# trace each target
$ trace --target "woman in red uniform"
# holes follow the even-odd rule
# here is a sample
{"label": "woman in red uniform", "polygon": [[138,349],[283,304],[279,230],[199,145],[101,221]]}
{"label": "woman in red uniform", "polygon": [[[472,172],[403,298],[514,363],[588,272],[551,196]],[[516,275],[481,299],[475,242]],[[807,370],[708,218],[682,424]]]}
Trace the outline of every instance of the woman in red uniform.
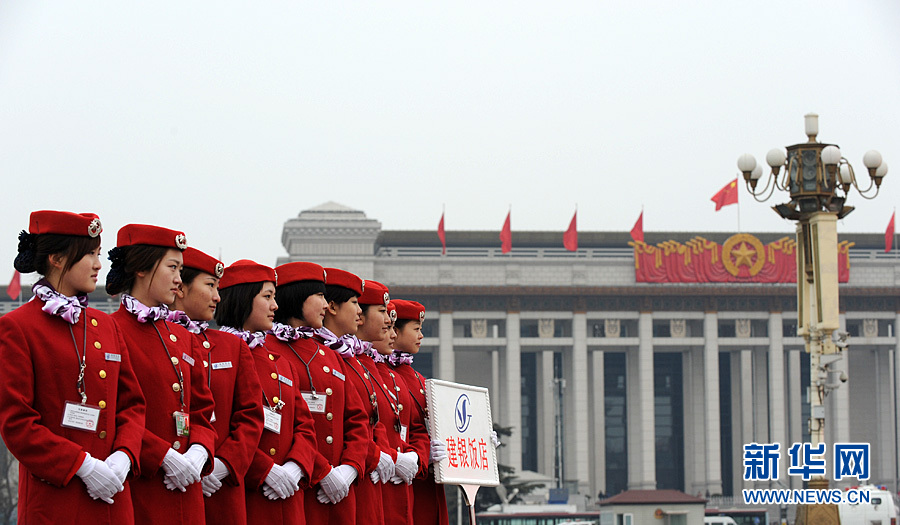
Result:
{"label": "woman in red uniform", "polygon": [[207,374],[207,383],[215,401],[215,410],[211,419],[217,435],[213,471],[202,478],[206,519],[208,523],[241,525],[246,523],[244,478],[252,460],[263,430],[263,414],[261,389],[249,347],[240,339],[216,330],[207,330],[208,322],[212,320],[220,297],[218,292],[219,282],[224,272],[224,265],[216,259],[189,246],[183,253],[184,265],[181,274],[182,282],[177,293],[174,305],[177,311],[173,321],[185,326],[198,340],[203,350],[203,364]]}
{"label": "woman in red uniform", "polygon": [[126,475],[137,470],[144,423],[144,401],[119,329],[109,316],[87,306],[87,294],[94,291],[100,266],[100,222],[96,215],[53,211],[32,212],[28,232],[21,232],[15,267],[20,273],[38,272],[44,277],[34,285],[35,299],[0,318],[0,369],[4,374],[0,386],[0,433],[10,452],[19,460],[19,493],[17,519],[20,524],[47,523],[95,524],[100,523],[133,523],[133,513]]}
{"label": "woman in red uniform", "polygon": [[182,524],[203,522],[205,518],[200,478],[211,470],[216,434],[210,422],[214,402],[207,383],[199,344],[185,328],[167,321],[170,312],[167,305],[173,303],[179,284],[186,239],[182,232],[149,225],[129,224],[120,229],[117,238],[117,247],[110,251],[111,269],[107,276],[106,289],[110,295],[121,294],[121,307],[112,316],[123,333],[138,381],[147,400],[146,421],[140,456],[140,475],[131,482],[131,491],[136,523]]}
{"label": "woman in red uniform", "polygon": [[[393,300],[397,311],[395,350],[389,359],[396,375],[401,378],[407,387],[414,405],[412,418],[423,424],[427,419],[427,404],[425,394],[425,378],[411,367],[413,357],[419,350],[423,336],[421,329],[425,316],[425,308],[415,301]],[[419,451],[420,467],[418,477],[413,482],[413,518],[416,525],[440,524],[447,525],[449,519],[443,485],[435,484],[433,471],[430,465],[447,457],[446,446],[442,441],[431,440],[430,454],[426,455]],[[423,425],[416,424],[419,429]]]}
{"label": "woman in red uniform", "polygon": [[[325,300],[326,288],[326,273],[322,267],[313,263],[293,262],[275,268],[280,276],[278,294],[280,307],[275,314],[277,320],[273,333],[283,349],[283,355],[291,361],[298,371],[304,399],[312,413],[317,439],[317,455],[310,482],[312,486],[305,494],[305,510],[308,523],[342,525],[356,523],[356,498],[351,486],[358,474],[363,470],[368,449],[367,417],[363,403],[355,390],[346,386],[348,371],[337,353],[325,344],[326,338],[329,344],[339,348],[343,346],[334,333],[323,331],[323,322],[327,310],[335,306]],[[328,270],[328,281],[342,282],[339,272]],[[357,279],[357,287],[362,288],[362,281]]]}
{"label": "woman in red uniform", "polygon": [[275,299],[276,272],[271,268],[248,260],[240,260],[228,267],[220,283],[222,300],[216,311],[216,320],[222,331],[234,334],[244,340],[250,347],[261,389],[265,422],[263,432],[246,475],[246,512],[248,524],[305,524],[303,490],[309,483],[301,483],[313,468],[316,440],[311,415],[302,398],[295,369],[274,346],[265,333],[272,328],[275,310],[279,309]]}

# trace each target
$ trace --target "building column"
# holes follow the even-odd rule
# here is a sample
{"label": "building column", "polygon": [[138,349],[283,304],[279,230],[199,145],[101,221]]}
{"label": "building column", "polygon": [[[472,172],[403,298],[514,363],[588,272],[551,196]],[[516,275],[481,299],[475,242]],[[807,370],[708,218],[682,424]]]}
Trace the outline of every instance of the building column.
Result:
{"label": "building column", "polygon": [[605,422],[605,372],[604,361],[605,355],[603,351],[594,351],[590,353],[592,394],[590,399],[594,409],[589,411],[592,417],[592,433],[594,440],[591,447],[592,451],[592,457],[591,467],[592,477],[591,493],[593,497],[600,492],[606,492],[606,464],[605,447],[606,443]]}
{"label": "building column", "polygon": [[766,443],[770,442],[768,409],[769,405],[768,357],[767,352],[761,349],[751,350],[753,365],[753,419],[754,421],[752,437],[755,442],[762,443]]}
{"label": "building column", "polygon": [[705,475],[706,491],[710,494],[722,494],[720,405],[719,388],[718,321],[717,312],[706,312],[704,320],[704,346],[703,350],[704,404],[705,450],[706,468]]}
{"label": "building column", "polygon": [[893,401],[893,363],[891,353],[885,348],[876,346],[874,350],[876,367],[875,372],[876,397],[875,404],[877,441],[872,443],[871,458],[882,458],[872,462],[871,471],[872,479],[890,479],[895,471],[895,460],[894,424],[892,416],[895,409]]}
{"label": "building column", "polygon": [[[896,341],[894,351],[894,382],[891,389],[893,393],[894,407],[894,447],[900,456],[900,313],[897,313],[895,320],[892,334]],[[900,481],[900,457],[897,457],[895,462],[894,479]],[[900,490],[900,486],[893,486],[895,493]]]}
{"label": "building column", "polygon": [[683,356],[684,404],[684,442],[685,476],[684,482],[685,492],[692,495],[697,494],[704,494],[706,490],[706,435],[707,431],[705,417],[704,402],[705,388],[704,381],[703,348],[693,347],[684,352]]}
{"label": "building column", "polygon": [[652,313],[641,312],[639,316],[638,328],[639,344],[637,349],[628,350],[626,363],[627,369],[628,445],[628,489],[656,489],[655,466],[655,431],[654,370],[652,336]]}
{"label": "building column", "polygon": [[441,312],[438,321],[438,333],[439,341],[437,355],[435,361],[435,377],[448,381],[455,381],[455,354],[453,344],[453,317],[451,312]]}
{"label": "building column", "polygon": [[554,400],[555,385],[554,380],[554,351],[546,350],[539,353],[538,374],[538,383],[540,387],[540,392],[538,400],[539,414],[538,426],[539,440],[539,451],[538,470],[543,474],[552,478],[555,476],[554,470],[556,445],[555,440],[555,420],[556,406]]}
{"label": "building column", "polygon": [[[783,316],[781,312],[773,312],[769,314],[768,327],[769,346],[768,365],[769,391],[769,443],[780,443],[783,448],[791,446],[787,439],[787,431],[785,389],[785,382],[783,334]],[[777,475],[778,480],[787,479],[787,462],[781,461]]]}
{"label": "building column", "polygon": [[579,493],[585,494],[589,493],[590,481],[590,445],[588,440],[589,412],[588,398],[589,394],[588,371],[588,360],[586,334],[587,325],[586,313],[574,313],[573,320],[573,344],[571,364],[571,382],[566,389],[566,394],[572,401],[566,404],[567,408],[571,406],[571,412],[566,414],[567,442],[566,472],[569,480],[577,480]]}
{"label": "building column", "polygon": [[503,397],[501,402],[504,425],[513,427],[512,436],[506,437],[508,446],[500,449],[507,448],[503,463],[515,469],[516,473],[521,471],[522,465],[521,376],[520,316],[518,312],[507,313],[506,324],[507,345],[503,360]]}
{"label": "building column", "polygon": [[[743,458],[743,445],[754,442],[753,425],[753,388],[752,379],[753,375],[752,358],[752,350],[744,349],[732,354],[731,378],[732,384],[732,398],[733,458]],[[734,468],[734,478],[735,495],[740,494],[740,488],[754,488],[753,481],[744,481],[742,468]],[[734,465],[738,465],[737,460]]]}

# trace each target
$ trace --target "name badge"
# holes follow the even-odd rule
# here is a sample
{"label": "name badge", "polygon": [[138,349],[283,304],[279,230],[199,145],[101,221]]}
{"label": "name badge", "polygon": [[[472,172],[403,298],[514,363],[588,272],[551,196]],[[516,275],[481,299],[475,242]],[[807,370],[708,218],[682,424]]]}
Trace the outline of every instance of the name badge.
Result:
{"label": "name badge", "polygon": [[121,355],[119,354],[109,353],[105,353],[105,357],[106,361],[122,362],[121,361]]}
{"label": "name badge", "polygon": [[224,362],[220,362],[212,363],[212,369],[214,370],[227,369],[232,368],[232,362],[230,361],[226,361]]}
{"label": "name badge", "polygon": [[194,358],[193,358],[185,353],[182,353],[182,359],[186,362],[190,364],[188,365],[194,366],[195,362]]}
{"label": "name badge", "polygon": [[264,422],[264,429],[280,435],[281,422],[282,415],[270,407],[264,406],[264,413],[265,417]]}
{"label": "name badge", "polygon": [[400,425],[400,436],[402,441],[406,442],[407,438],[408,426],[404,425]]}
{"label": "name badge", "polygon": [[280,381],[285,384],[292,387],[293,384],[291,379],[279,374],[278,377],[279,381]]}
{"label": "name badge", "polygon": [[334,369],[332,371],[333,375],[342,381],[345,381],[345,375],[339,372],[338,370]]}
{"label": "name badge", "polygon": [[92,432],[96,432],[99,421],[101,409],[98,407],[70,402],[66,402],[61,426],[71,428]]}
{"label": "name badge", "polygon": [[176,436],[180,437],[184,437],[189,436],[189,429],[190,425],[189,420],[189,414],[181,411],[177,411],[173,413],[173,417],[175,421],[176,432]]}
{"label": "name badge", "polygon": [[314,394],[311,392],[300,392],[311,413],[325,413],[327,396],[320,394]]}

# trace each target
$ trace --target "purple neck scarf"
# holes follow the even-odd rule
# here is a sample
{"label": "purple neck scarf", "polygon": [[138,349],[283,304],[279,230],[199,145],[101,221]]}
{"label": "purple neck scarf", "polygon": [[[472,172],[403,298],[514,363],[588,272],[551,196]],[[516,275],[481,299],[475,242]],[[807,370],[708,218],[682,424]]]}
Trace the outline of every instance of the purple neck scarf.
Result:
{"label": "purple neck scarf", "polygon": [[190,332],[194,334],[200,334],[208,328],[208,322],[199,322],[191,320],[185,312],[178,310],[172,310],[167,317],[166,320],[180,325],[186,328]]}
{"label": "purple neck scarf", "polygon": [[46,280],[42,279],[33,286],[33,291],[36,297],[45,303],[42,309],[46,313],[60,317],[71,325],[77,324],[81,311],[87,307],[88,303],[88,299],[87,295],[79,295],[72,297],[65,296],[53,289]]}
{"label": "purple neck scarf", "polygon": [[346,358],[354,357],[356,355],[354,350],[350,345],[345,338],[346,336],[339,338],[332,332],[323,326],[323,327],[315,330],[315,334],[323,339],[323,344],[341,355],[341,357]]}
{"label": "purple neck scarf", "polygon": [[403,364],[412,365],[413,361],[413,355],[403,352],[398,351],[394,351],[388,358],[391,365],[396,366]]}
{"label": "purple neck scarf", "polygon": [[123,293],[121,299],[121,303],[125,308],[129,312],[136,316],[138,321],[142,323],[157,321],[161,319],[166,320],[170,313],[168,306],[164,304],[154,307],[148,307],[132,296]]}
{"label": "purple neck scarf", "polygon": [[263,345],[266,337],[266,332],[252,332],[243,330],[239,330],[235,328],[226,326],[222,326],[218,329],[223,332],[229,333],[237,336],[246,342],[251,349],[253,349]]}
{"label": "purple neck scarf", "polygon": [[309,327],[294,327],[280,323],[275,322],[272,329],[270,329],[267,333],[273,334],[276,338],[284,342],[292,342],[302,338],[303,339],[307,339],[312,338],[315,334],[315,330]]}

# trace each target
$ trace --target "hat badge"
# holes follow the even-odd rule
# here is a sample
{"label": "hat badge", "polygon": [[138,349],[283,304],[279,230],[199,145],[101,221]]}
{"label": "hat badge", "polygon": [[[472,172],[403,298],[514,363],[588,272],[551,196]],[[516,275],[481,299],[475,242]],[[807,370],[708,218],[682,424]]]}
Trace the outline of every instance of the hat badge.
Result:
{"label": "hat badge", "polygon": [[217,278],[221,278],[223,276],[224,272],[224,264],[220,262],[216,264],[215,269],[215,275]]}
{"label": "hat badge", "polygon": [[361,292],[364,292],[365,290],[365,282],[362,278],[361,280]]}
{"label": "hat badge", "polygon": [[99,236],[102,231],[102,226],[101,222],[98,218],[94,218],[88,226],[87,231],[89,236],[92,238]]}
{"label": "hat badge", "polygon": [[177,248],[183,250],[187,248],[187,244],[186,237],[184,234],[178,234],[175,238],[175,244]]}
{"label": "hat badge", "polygon": [[323,280],[327,280],[327,272],[323,267]]}
{"label": "hat badge", "polygon": [[389,314],[390,316],[391,321],[394,322],[397,320],[397,311],[395,310],[391,310]]}
{"label": "hat badge", "polygon": [[275,283],[277,286],[278,274],[277,276],[277,271],[273,269],[273,273],[275,278]]}
{"label": "hat badge", "polygon": [[390,300],[389,293],[387,292],[385,292],[383,296],[384,304],[386,308]]}
{"label": "hat badge", "polygon": [[420,321],[424,321],[425,317],[425,313],[424,311],[420,311],[419,314],[419,319]]}

